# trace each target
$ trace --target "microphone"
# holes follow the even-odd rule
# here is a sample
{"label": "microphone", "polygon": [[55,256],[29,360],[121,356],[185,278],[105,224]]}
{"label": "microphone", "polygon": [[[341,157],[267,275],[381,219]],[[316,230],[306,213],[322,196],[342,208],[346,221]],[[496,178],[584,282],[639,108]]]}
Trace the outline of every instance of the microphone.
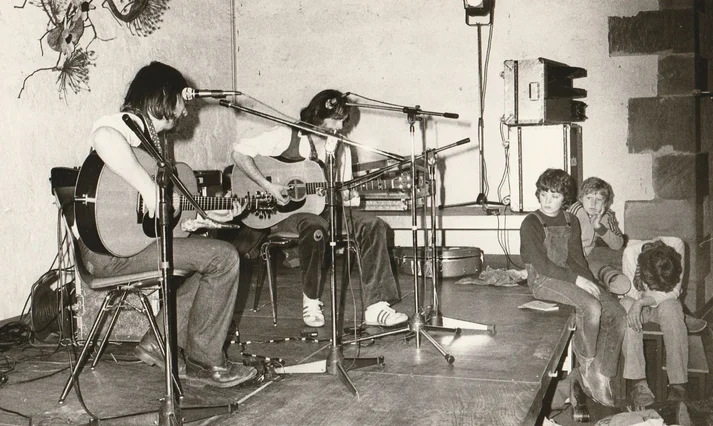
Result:
{"label": "microphone", "polygon": [[334,108],[339,102],[339,98],[335,97],[335,98],[328,99],[325,103],[325,107],[328,109],[334,109]]}
{"label": "microphone", "polygon": [[352,92],[347,92],[343,94],[329,99],[325,102],[325,107],[330,110],[335,108],[340,102],[344,102],[348,100],[347,98],[351,93]]}
{"label": "microphone", "polygon": [[182,92],[181,95],[184,101],[190,101],[196,98],[208,97],[215,98],[224,98],[228,96],[235,96],[242,95],[242,92],[238,91],[218,90],[196,89],[185,87]]}
{"label": "microphone", "polygon": [[709,91],[703,91],[699,89],[695,89],[690,93],[694,96],[704,96],[713,97],[713,92]]}

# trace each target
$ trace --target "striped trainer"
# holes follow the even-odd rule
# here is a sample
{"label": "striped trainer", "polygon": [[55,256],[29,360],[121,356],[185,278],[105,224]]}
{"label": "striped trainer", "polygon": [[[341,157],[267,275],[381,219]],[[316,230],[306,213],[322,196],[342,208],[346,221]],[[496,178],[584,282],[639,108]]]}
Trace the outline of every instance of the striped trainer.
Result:
{"label": "striped trainer", "polygon": [[371,326],[378,326],[389,327],[401,324],[407,321],[408,317],[406,314],[397,312],[385,301],[381,301],[371,305],[366,309],[364,317],[365,324]]}

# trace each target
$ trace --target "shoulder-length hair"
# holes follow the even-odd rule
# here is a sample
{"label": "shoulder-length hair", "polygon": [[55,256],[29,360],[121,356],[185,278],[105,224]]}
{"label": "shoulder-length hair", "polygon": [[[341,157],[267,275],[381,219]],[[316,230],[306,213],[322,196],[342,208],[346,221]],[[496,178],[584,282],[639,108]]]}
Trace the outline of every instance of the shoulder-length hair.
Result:
{"label": "shoulder-length hair", "polygon": [[176,119],[175,111],[179,96],[188,85],[183,75],[176,69],[160,62],[155,61],[140,69],[129,86],[121,110],[136,109],[144,113],[148,113],[158,119]]}
{"label": "shoulder-length hair", "polygon": [[328,89],[322,91],[315,95],[307,106],[300,111],[300,121],[317,126],[321,126],[326,119],[347,120],[350,116],[351,108],[346,105],[347,98],[342,92],[332,89]]}

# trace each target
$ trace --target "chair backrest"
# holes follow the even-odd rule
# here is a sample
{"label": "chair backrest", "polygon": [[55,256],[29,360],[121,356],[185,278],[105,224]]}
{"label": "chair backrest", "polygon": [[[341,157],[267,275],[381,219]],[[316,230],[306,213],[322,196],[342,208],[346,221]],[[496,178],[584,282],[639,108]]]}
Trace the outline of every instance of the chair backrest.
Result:
{"label": "chair backrest", "polygon": [[59,208],[61,208],[67,222],[70,227],[74,225],[74,196],[77,178],[80,170],[76,168],[60,167],[51,168],[50,178],[51,188]]}
{"label": "chair backrest", "polygon": [[59,219],[64,235],[68,239],[67,248],[69,251],[69,257],[74,264],[73,266],[75,274],[84,282],[91,282],[92,277],[84,266],[81,260],[81,252],[78,241],[72,229],[74,225],[74,200],[76,184],[79,170],[75,168],[59,167],[51,168],[50,179],[52,192],[55,197],[55,201],[60,212]]}

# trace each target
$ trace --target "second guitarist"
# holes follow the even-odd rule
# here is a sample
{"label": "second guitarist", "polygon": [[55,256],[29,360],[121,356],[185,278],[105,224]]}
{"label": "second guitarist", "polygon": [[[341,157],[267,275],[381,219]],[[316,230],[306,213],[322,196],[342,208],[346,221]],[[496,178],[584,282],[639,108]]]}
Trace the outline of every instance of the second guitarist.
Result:
{"label": "second guitarist", "polygon": [[[363,277],[364,321],[366,325],[383,326],[393,326],[407,322],[408,316],[391,308],[389,304],[399,299],[398,287],[392,272],[387,246],[387,224],[377,216],[354,209],[344,209],[346,229],[358,245],[364,266]],[[287,161],[306,161],[325,162],[325,145],[338,143],[336,139],[305,133],[285,127],[277,127],[256,137],[239,140],[233,146],[232,156],[237,168],[263,189],[273,195],[280,205],[289,205],[294,189],[283,183],[269,180],[254,161],[257,156],[278,156]],[[324,193],[307,196],[322,197],[319,210],[310,212],[301,210],[289,215],[275,225],[274,230],[299,233],[299,257],[303,287],[303,322],[311,327],[322,327],[325,322],[320,299],[324,286],[326,266],[325,253],[329,236],[328,209],[324,209]],[[300,122],[316,126],[325,132],[338,132],[350,128],[350,108],[346,105],[347,99],[341,92],[334,90],[324,90],[316,95],[300,113]],[[351,151],[339,143],[335,151],[337,182],[351,179]],[[342,191],[342,200],[347,202],[358,197],[355,192]]]}

